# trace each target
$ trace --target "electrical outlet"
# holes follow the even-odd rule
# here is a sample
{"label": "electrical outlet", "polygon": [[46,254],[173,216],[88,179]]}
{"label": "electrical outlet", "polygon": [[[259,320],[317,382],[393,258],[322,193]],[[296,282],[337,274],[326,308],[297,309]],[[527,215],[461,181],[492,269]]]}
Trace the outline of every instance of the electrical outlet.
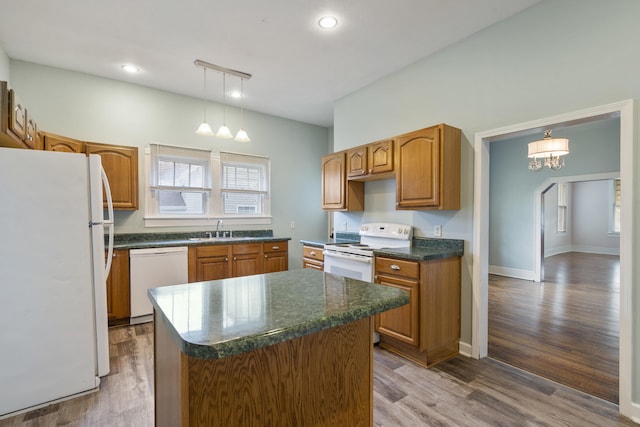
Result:
{"label": "electrical outlet", "polygon": [[292,221],[290,221],[290,229],[295,229],[295,223],[292,219]]}
{"label": "electrical outlet", "polygon": [[434,236],[437,237],[441,237],[442,235],[442,227],[441,225],[438,225],[434,226]]}
{"label": "electrical outlet", "polygon": [[344,221],[344,231],[347,231],[348,229],[348,222],[346,221]]}

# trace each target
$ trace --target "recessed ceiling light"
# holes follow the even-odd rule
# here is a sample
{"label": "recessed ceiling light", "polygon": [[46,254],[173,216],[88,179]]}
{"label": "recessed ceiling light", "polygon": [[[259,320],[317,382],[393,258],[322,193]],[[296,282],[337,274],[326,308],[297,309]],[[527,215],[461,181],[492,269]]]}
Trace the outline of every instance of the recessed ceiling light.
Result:
{"label": "recessed ceiling light", "polygon": [[129,73],[136,73],[140,71],[141,70],[137,67],[133,65],[129,64],[125,64],[120,67],[123,69],[123,70]]}
{"label": "recessed ceiling light", "polygon": [[330,29],[336,27],[338,22],[336,17],[330,16],[323,16],[325,17],[320,18],[318,22],[318,24],[321,28],[326,29]]}

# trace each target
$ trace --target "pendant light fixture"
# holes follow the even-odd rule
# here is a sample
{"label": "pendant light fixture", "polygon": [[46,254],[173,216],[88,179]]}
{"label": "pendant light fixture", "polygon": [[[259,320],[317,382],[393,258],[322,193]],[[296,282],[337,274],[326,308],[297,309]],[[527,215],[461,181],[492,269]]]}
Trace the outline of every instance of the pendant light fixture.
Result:
{"label": "pendant light fixture", "polygon": [[226,73],[223,72],[223,121],[221,126],[218,130],[216,134],[217,138],[225,139],[229,139],[233,137],[233,136],[229,129],[226,125]]}
{"label": "pendant light fixture", "polygon": [[203,67],[205,71],[205,91],[206,89],[206,69],[214,70],[222,73],[223,81],[223,120],[222,125],[215,135],[206,121],[206,105],[205,108],[205,121],[201,124],[196,133],[209,136],[214,136],[225,139],[232,139],[233,135],[226,124],[226,75],[238,76],[241,80],[240,107],[240,120],[241,126],[234,139],[239,142],[249,142],[250,140],[243,126],[243,107],[242,98],[244,97],[243,84],[244,80],[250,79],[252,75],[247,73],[223,67],[197,59],[193,63],[199,67]]}
{"label": "pendant light fixture", "polygon": [[[195,132],[196,134],[204,136],[214,136],[214,134],[211,127],[207,122],[206,117],[206,103],[205,101],[204,108],[204,120],[199,126]],[[204,74],[204,91],[206,97],[206,68],[203,68]]]}
{"label": "pendant light fixture", "polygon": [[534,141],[528,144],[528,157],[533,159],[529,163],[528,169],[532,171],[538,172],[545,166],[553,170],[561,169],[565,164],[561,156],[569,154],[569,139],[565,138],[552,138],[551,134],[552,130],[545,130],[543,140]]}
{"label": "pendant light fixture", "polygon": [[240,142],[250,142],[250,139],[247,133],[244,129],[243,124],[243,96],[244,98],[243,83],[244,79],[240,78],[241,87],[240,94],[240,128],[235,136],[234,140]]}

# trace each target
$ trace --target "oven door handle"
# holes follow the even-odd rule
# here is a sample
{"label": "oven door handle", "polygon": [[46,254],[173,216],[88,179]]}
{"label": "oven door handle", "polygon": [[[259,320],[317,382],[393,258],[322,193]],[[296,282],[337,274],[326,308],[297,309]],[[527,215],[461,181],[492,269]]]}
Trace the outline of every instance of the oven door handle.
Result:
{"label": "oven door handle", "polygon": [[324,250],[323,253],[325,257],[331,257],[343,259],[351,261],[366,263],[371,264],[373,260],[373,257],[360,256],[356,255],[344,255],[336,252]]}

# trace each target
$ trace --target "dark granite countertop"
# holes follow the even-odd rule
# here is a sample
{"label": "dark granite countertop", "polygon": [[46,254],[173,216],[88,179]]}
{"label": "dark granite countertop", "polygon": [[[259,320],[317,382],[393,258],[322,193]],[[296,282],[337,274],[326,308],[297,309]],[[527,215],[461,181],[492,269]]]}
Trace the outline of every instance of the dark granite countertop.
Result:
{"label": "dark granite countertop", "polygon": [[156,321],[162,321],[167,325],[182,352],[192,357],[218,359],[250,351],[348,323],[407,304],[409,300],[408,292],[392,287],[373,284],[330,274],[312,269],[303,269],[282,272],[156,288],[148,290],[148,295],[156,310]]}
{"label": "dark granite countertop", "polygon": [[354,243],[356,243],[360,241],[359,233],[349,232],[336,232],[334,237],[329,239],[302,240],[300,240],[300,243],[311,246],[322,247],[326,244]]}
{"label": "dark granite countertop", "polygon": [[163,233],[140,233],[120,234],[114,235],[114,249],[135,249],[178,246],[205,245],[218,245],[238,243],[254,243],[274,241],[291,240],[291,237],[274,237],[272,230],[239,230],[233,232],[233,237],[207,239],[205,232]]}
{"label": "dark granite countertop", "polygon": [[411,248],[377,249],[373,251],[376,256],[385,256],[399,259],[403,259],[415,261],[424,261],[454,257],[461,257],[464,253],[464,240],[435,238],[426,238],[414,237]]}
{"label": "dark granite countertop", "polygon": [[[461,257],[464,253],[464,240],[436,238],[414,237],[412,241],[411,247],[404,249],[400,248],[378,249],[373,251],[374,255],[417,261],[423,261],[453,257]],[[325,244],[348,243],[359,242],[358,234],[348,235],[341,235],[337,233],[336,238],[323,241],[317,240],[299,240],[302,244],[321,247]]]}

